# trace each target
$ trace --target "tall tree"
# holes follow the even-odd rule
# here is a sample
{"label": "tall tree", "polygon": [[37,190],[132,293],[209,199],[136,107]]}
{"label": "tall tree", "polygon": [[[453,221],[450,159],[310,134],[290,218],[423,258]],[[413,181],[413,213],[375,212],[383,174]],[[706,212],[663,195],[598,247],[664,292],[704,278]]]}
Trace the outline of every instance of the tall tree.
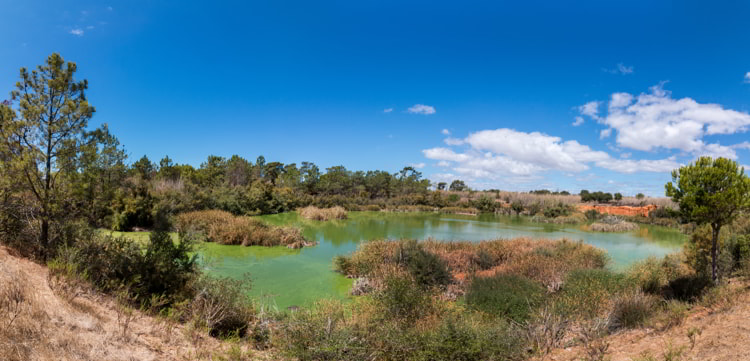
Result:
{"label": "tall tree", "polygon": [[2,138],[13,154],[12,164],[21,172],[24,185],[33,195],[39,203],[41,227],[39,241],[43,258],[48,253],[50,244],[50,223],[55,213],[60,211],[60,207],[58,176],[68,170],[63,166],[73,162],[59,162],[59,157],[66,156],[67,150],[75,149],[82,144],[86,126],[96,110],[88,102],[85,95],[88,84],[86,80],[78,81],[74,77],[77,70],[76,63],[66,62],[59,54],[55,53],[47,58],[45,63],[30,72],[25,68],[20,68],[20,79],[11,95],[13,100],[18,102],[18,115],[12,120],[13,126],[1,129]]}
{"label": "tall tree", "polygon": [[735,161],[724,158],[701,157],[697,161],[672,172],[672,181],[665,185],[667,195],[680,205],[680,212],[684,219],[701,224],[710,224],[712,229],[711,262],[712,281],[717,284],[719,279],[717,262],[718,252],[718,241],[721,228],[734,220],[740,211],[748,206],[750,191],[750,180],[744,173],[744,169],[739,167]]}

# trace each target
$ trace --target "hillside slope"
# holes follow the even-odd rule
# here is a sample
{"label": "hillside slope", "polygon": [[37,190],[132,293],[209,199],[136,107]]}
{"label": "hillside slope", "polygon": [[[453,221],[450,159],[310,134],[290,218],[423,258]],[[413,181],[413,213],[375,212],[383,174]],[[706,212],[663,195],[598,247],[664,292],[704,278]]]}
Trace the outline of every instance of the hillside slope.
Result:
{"label": "hillside slope", "polygon": [[[663,331],[647,328],[623,331],[603,339],[609,346],[605,355],[605,360],[618,361],[659,361],[663,360],[680,361],[707,360],[720,361],[750,360],[750,289],[745,285],[734,284],[735,292],[728,300],[721,300],[710,308],[696,306],[681,324]],[[556,350],[544,358],[545,360],[568,361],[587,359],[585,349],[581,346]],[[691,332],[696,334],[694,347],[688,335]]]}
{"label": "hillside slope", "polygon": [[[30,261],[11,255],[7,249],[0,247],[0,360],[140,360],[216,360],[218,355],[231,355],[233,360],[251,360],[250,352],[236,344],[218,340],[179,324],[150,316],[136,310],[130,311],[118,305],[113,298],[82,289],[66,290],[48,277],[48,268]],[[254,357],[263,356],[254,351]]]}

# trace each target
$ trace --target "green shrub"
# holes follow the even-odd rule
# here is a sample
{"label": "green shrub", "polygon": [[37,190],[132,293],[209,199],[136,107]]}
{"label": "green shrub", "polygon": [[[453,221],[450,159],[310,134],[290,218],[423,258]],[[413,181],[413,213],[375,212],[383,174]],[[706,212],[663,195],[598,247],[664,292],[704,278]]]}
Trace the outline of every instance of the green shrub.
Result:
{"label": "green shrub", "polygon": [[542,302],[545,292],[544,288],[537,283],[521,276],[500,274],[490,277],[479,277],[472,279],[465,297],[467,304],[476,309],[490,314],[508,318],[517,322],[522,322],[528,319],[532,310]]}
{"label": "green shrub", "polygon": [[191,255],[193,251],[193,242],[183,237],[174,243],[167,232],[153,232],[148,243],[144,249],[132,240],[121,237],[94,235],[90,238],[78,239],[74,245],[61,248],[55,262],[73,266],[77,274],[82,275],[97,288],[105,292],[115,292],[126,291],[136,304],[149,308],[154,295],[167,299],[161,306],[166,306],[183,299],[190,297],[189,284],[197,274],[195,255]]}
{"label": "green shrub", "polygon": [[709,276],[704,274],[693,274],[679,277],[669,282],[665,289],[664,296],[668,299],[675,299],[687,302],[693,302],[700,298],[706,289],[711,288],[712,282]]}
{"label": "green shrub", "polygon": [[451,274],[448,270],[445,264],[439,257],[425,250],[416,242],[411,241],[403,243],[401,255],[402,253],[407,270],[412,275],[419,286],[423,288],[427,288],[435,286],[444,286],[450,283],[453,278]]}
{"label": "green shrub", "polygon": [[487,270],[491,268],[495,265],[495,261],[492,256],[488,252],[481,248],[475,255],[472,259],[472,263],[480,270]]}
{"label": "green shrub", "polygon": [[301,361],[334,360],[360,360],[369,359],[374,349],[368,348],[366,334],[360,334],[348,324],[344,305],[338,302],[322,301],[309,310],[303,310],[291,314],[284,322],[280,323],[279,328],[276,332],[280,351],[291,358]]}
{"label": "green shrub", "polygon": [[567,315],[576,316],[587,318],[592,318],[600,315],[605,309],[614,296],[619,292],[631,287],[631,283],[627,281],[624,275],[604,269],[580,269],[570,272],[565,279],[561,291],[557,296],[557,310]]}
{"label": "green shrub", "polygon": [[562,216],[569,216],[572,211],[571,206],[568,205],[562,202],[560,202],[555,205],[550,206],[545,208],[543,211],[544,216],[548,218],[554,218]]}
{"label": "green shrub", "polygon": [[386,276],[383,282],[383,287],[373,294],[373,298],[380,306],[385,318],[394,319],[408,320],[412,321],[417,319],[428,311],[429,305],[429,297],[411,278],[394,274]]}
{"label": "green shrub", "polygon": [[600,212],[594,209],[589,209],[591,210],[587,210],[584,214],[588,220],[593,221],[594,221],[598,220],[601,216]]}
{"label": "green shrub", "polygon": [[464,361],[479,360],[483,359],[483,346],[482,341],[478,336],[476,330],[460,320],[455,320],[449,317],[443,320],[439,328],[432,333],[428,335],[422,355],[422,359],[437,361]]}
{"label": "green shrub", "polygon": [[486,195],[482,195],[476,200],[472,202],[472,206],[476,208],[481,212],[486,213],[494,213],[497,207],[497,204],[493,198]]}

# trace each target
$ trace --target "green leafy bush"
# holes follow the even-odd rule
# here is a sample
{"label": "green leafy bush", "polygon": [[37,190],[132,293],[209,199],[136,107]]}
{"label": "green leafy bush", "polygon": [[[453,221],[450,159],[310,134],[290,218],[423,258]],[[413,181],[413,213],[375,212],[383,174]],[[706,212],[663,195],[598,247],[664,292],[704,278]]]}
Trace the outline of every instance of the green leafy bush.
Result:
{"label": "green leafy bush", "polygon": [[429,303],[429,296],[411,279],[402,275],[393,274],[386,276],[383,282],[383,287],[372,296],[380,306],[383,311],[385,317],[389,319],[415,320],[428,311]]}
{"label": "green leafy bush", "polygon": [[479,277],[472,279],[465,297],[467,304],[476,309],[490,314],[508,318],[517,322],[522,322],[528,319],[532,310],[542,302],[545,291],[543,287],[537,283],[521,276],[500,274],[490,277]]}

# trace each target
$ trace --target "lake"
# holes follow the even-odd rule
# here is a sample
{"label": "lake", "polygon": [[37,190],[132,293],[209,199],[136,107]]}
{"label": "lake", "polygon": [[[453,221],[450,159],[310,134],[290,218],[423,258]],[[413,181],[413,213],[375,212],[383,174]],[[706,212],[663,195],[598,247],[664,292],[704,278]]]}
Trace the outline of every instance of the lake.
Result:
{"label": "lake", "polygon": [[334,256],[348,254],[354,251],[360,242],[375,239],[394,239],[409,238],[422,240],[428,238],[448,241],[455,240],[477,241],[501,238],[529,237],[538,238],[579,240],[606,250],[612,259],[611,267],[616,270],[623,269],[632,263],[650,256],[660,257],[679,250],[687,238],[676,230],[657,226],[641,226],[640,230],[626,233],[602,233],[581,231],[580,226],[534,223],[527,217],[516,217],[487,214],[475,216],[421,213],[349,212],[349,219],[324,222],[305,220],[293,212],[257,217],[271,224],[301,227],[306,238],[320,242],[317,246],[294,250],[283,247],[260,247],[228,246],[205,242],[201,249],[201,259],[211,274],[239,278],[249,276],[252,281],[251,297],[265,305],[283,310],[291,305],[308,306],[320,298],[333,298],[346,299],[352,280],[332,271],[332,260]]}

